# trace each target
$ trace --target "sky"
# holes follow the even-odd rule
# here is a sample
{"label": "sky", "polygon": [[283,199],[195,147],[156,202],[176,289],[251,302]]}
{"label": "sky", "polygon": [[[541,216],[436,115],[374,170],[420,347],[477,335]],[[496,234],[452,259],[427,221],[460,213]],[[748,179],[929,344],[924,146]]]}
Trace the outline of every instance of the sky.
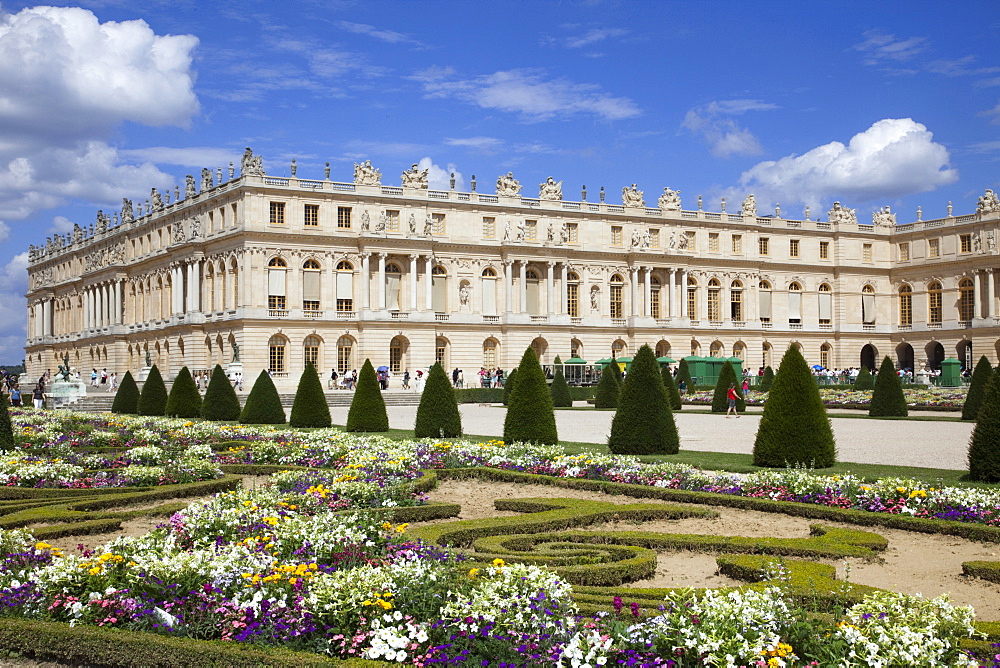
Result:
{"label": "sky", "polygon": [[957,215],[974,212],[977,197],[988,187],[1000,192],[1000,16],[995,1],[930,2],[624,1],[577,0],[514,2],[332,0],[222,3],[209,0],[113,0],[42,6],[0,0],[0,364],[21,362],[25,335],[27,245],[95,221],[96,210],[117,211],[123,197],[145,202],[152,186],[163,192],[203,169],[237,163],[246,145],[262,156],[267,174],[288,175],[294,157],[299,177],[321,179],[329,161],[332,180],[351,181],[354,163],[370,159],[388,185],[398,185],[400,172],[417,162],[430,169],[432,188],[447,188],[450,172],[464,191],[475,174],[480,192],[492,192],[497,176],[512,171],[530,198],[548,175],[563,183],[564,199],[578,200],[585,184],[592,202],[604,186],[609,202],[620,203],[621,188],[636,182],[651,207],[665,186],[680,191],[684,209],[693,209],[700,194],[706,210],[717,211],[724,196],[733,212],[746,195],[754,192],[761,215],[780,203],[783,217],[824,217],[834,200],[856,209],[861,222],[885,204],[897,211],[900,224],[914,220],[919,205],[925,219],[944,216],[950,200]]}

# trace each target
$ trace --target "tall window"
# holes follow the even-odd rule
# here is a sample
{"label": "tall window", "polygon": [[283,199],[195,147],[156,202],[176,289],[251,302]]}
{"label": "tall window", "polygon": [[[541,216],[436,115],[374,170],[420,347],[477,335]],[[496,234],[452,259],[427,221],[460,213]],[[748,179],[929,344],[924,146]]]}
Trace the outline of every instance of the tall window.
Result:
{"label": "tall window", "polygon": [[496,287],[497,279],[497,272],[491,267],[487,267],[482,270],[482,311],[483,315],[497,315]]}
{"label": "tall window", "polygon": [[623,242],[623,232],[621,226],[611,226],[611,246],[622,246]]}
{"label": "tall window", "polygon": [[566,227],[568,235],[568,243],[578,243],[579,239],[579,232],[577,223],[567,223]]}
{"label": "tall window", "polygon": [[875,303],[875,288],[867,283],[862,289],[862,318],[863,324],[875,324],[876,320]]}
{"label": "tall window", "polygon": [[268,343],[269,349],[269,369],[271,373],[286,373],[286,352],[287,342],[285,338],[279,335],[275,335],[270,338]]}
{"label": "tall window", "polygon": [[529,241],[537,241],[537,220],[526,220],[525,223],[526,228],[525,231],[525,239]]}
{"label": "tall window", "polygon": [[610,317],[618,319],[623,318],[623,287],[624,281],[620,275],[616,274],[612,277],[610,284]]}
{"label": "tall window", "polygon": [[269,261],[268,268],[268,308],[272,310],[282,310],[286,309],[286,295],[285,291],[287,266],[285,261],[281,258],[273,258]]}
{"label": "tall window", "polygon": [[403,366],[403,360],[406,344],[406,340],[400,336],[396,336],[390,341],[389,356],[389,363],[390,371],[394,374],[401,373]]}
{"label": "tall window", "polygon": [[709,251],[714,252],[719,252],[719,233],[709,233]]}
{"label": "tall window", "polygon": [[396,311],[400,310],[400,293],[401,277],[402,273],[399,265],[389,262],[385,268],[385,282],[386,306],[389,311]]}
{"label": "tall window", "polygon": [[899,324],[903,326],[908,326],[912,325],[912,288],[908,285],[904,285],[900,287],[899,296]]}
{"label": "tall window", "polygon": [[488,369],[497,367],[497,352],[498,344],[496,339],[491,338],[484,341],[483,348],[483,364],[482,366]]}
{"label": "tall window", "polygon": [[652,318],[659,319],[661,312],[660,298],[661,284],[659,278],[650,275],[650,314]]}
{"label": "tall window", "polygon": [[730,289],[730,313],[732,321],[740,322],[744,322],[743,305],[743,284],[738,280],[732,282]]}
{"label": "tall window", "polygon": [[313,204],[304,204],[304,226],[319,226],[319,205]]}
{"label": "tall window", "polygon": [[832,290],[829,284],[824,283],[819,286],[819,325],[828,325],[832,324]]}
{"label": "tall window", "polygon": [[819,241],[819,259],[829,259],[829,249],[830,243],[827,241]]}
{"label": "tall window", "polygon": [[940,282],[934,281],[928,285],[928,322],[934,324],[941,324],[943,312],[942,305],[942,287]]}
{"label": "tall window", "polygon": [[533,269],[528,269],[525,273],[525,280],[526,282],[524,294],[526,298],[526,303],[522,306],[530,315],[539,315],[539,274]]}
{"label": "tall window", "polygon": [[909,261],[910,257],[910,248],[909,243],[900,243],[898,249],[899,261],[904,262]]}
{"label": "tall window", "polygon": [[304,364],[307,365],[311,364],[319,371],[319,359],[320,341],[319,336],[311,335],[306,337],[303,343],[304,351]]}
{"label": "tall window", "polygon": [[447,347],[447,340],[438,336],[435,341],[435,362],[443,368],[447,368],[448,366],[446,357]]}
{"label": "tall window", "polygon": [[270,224],[285,224],[285,202],[270,202]]}
{"label": "tall window", "polygon": [[482,234],[483,238],[492,239],[496,237],[496,221],[495,217],[484,217],[483,219]]}
{"label": "tall window", "polygon": [[340,374],[342,374],[353,369],[353,339],[347,336],[343,336],[338,339],[337,348],[338,353],[337,362],[337,367]]}
{"label": "tall window", "polygon": [[567,302],[566,306],[567,312],[570,317],[579,317],[579,276],[574,272],[567,273]]}
{"label": "tall window", "polygon": [[870,243],[864,243],[862,249],[862,261],[869,263],[873,261],[873,245]]}
{"label": "tall window", "polygon": [[732,237],[732,254],[742,254],[743,252],[742,235],[734,234]]}
{"label": "tall window", "polygon": [[960,237],[960,253],[972,253],[972,239],[971,234],[961,234]]}
{"label": "tall window", "polygon": [[303,303],[302,307],[304,311],[318,311],[320,308],[320,265],[318,261],[311,259],[305,261],[303,265]]}
{"label": "tall window", "polygon": [[759,255],[764,256],[769,256],[769,237],[760,237],[758,241],[758,249]]}
{"label": "tall window", "polygon": [[820,365],[825,368],[830,369],[831,346],[825,343],[820,347]]}
{"label": "tall window", "polygon": [[337,225],[338,229],[351,229],[352,225],[352,211],[351,207],[338,207]]}
{"label": "tall window", "polygon": [[695,231],[686,231],[685,234],[687,238],[688,245],[688,249],[693,251],[697,248],[696,244],[697,238]]}
{"label": "tall window", "polygon": [[720,294],[721,290],[721,286],[718,280],[713,278],[708,283],[707,301],[708,311],[708,320],[716,322],[721,321]]}
{"label": "tall window", "polygon": [[928,257],[932,258],[936,258],[940,257],[940,239],[928,239]]}
{"label": "tall window", "polygon": [[969,322],[975,317],[975,293],[973,281],[968,278],[963,278],[959,284],[959,320]]}
{"label": "tall window", "polygon": [[447,308],[447,271],[444,266],[436,265],[432,269],[432,308],[435,312],[442,313],[446,312]]}
{"label": "tall window", "polygon": [[337,294],[336,303],[337,312],[349,312],[354,311],[353,302],[353,266],[349,261],[341,261],[337,264],[336,285]]}
{"label": "tall window", "polygon": [[400,210],[386,210],[387,227],[388,231],[397,232],[400,230]]}
{"label": "tall window", "polygon": [[759,303],[759,318],[762,323],[770,323],[772,315],[771,311],[772,301],[771,284],[765,280],[761,280],[758,285]]}
{"label": "tall window", "polygon": [[688,318],[695,320],[699,319],[697,311],[697,283],[694,278],[688,277],[687,294],[687,310]]}
{"label": "tall window", "polygon": [[444,235],[446,231],[446,216],[442,213],[431,213],[432,225],[432,234],[437,236]]}
{"label": "tall window", "polygon": [[789,242],[789,256],[793,258],[799,258],[799,250],[800,244],[799,240],[795,239],[791,239]]}
{"label": "tall window", "polygon": [[788,287],[788,320],[790,324],[802,323],[801,308],[801,296],[802,288],[800,284],[796,282],[792,282]]}

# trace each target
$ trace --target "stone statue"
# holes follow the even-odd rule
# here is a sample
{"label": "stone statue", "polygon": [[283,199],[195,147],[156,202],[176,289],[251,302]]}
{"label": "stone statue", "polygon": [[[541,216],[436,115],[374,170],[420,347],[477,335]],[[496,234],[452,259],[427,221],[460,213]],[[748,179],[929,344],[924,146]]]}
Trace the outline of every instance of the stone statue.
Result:
{"label": "stone statue", "polygon": [[468,284],[464,283],[459,287],[459,294],[460,304],[463,306],[468,306],[469,302],[470,294],[470,288]]}
{"label": "stone statue", "polygon": [[975,253],[982,254],[983,250],[982,235],[980,231],[976,231],[973,235],[973,244]]}
{"label": "stone statue", "polygon": [[511,171],[506,175],[500,175],[497,180],[496,187],[496,193],[498,196],[511,197],[518,197],[521,190],[521,186],[518,180],[515,179]]}
{"label": "stone statue", "polygon": [[58,365],[58,371],[55,380],[58,381],[68,382],[71,377],[69,361],[69,355],[64,355],[62,362],[63,363]]}
{"label": "stone statue", "polygon": [[982,216],[986,214],[1000,212],[1000,200],[995,192],[991,189],[987,189],[984,194],[978,198],[976,214]]}
{"label": "stone statue", "polygon": [[743,217],[756,217],[757,213],[756,203],[754,194],[749,194],[743,202],[741,212]]}
{"label": "stone statue", "polygon": [[177,221],[173,228],[173,241],[176,243],[181,243],[185,241],[185,234],[183,224],[181,221]]}
{"label": "stone statue", "polygon": [[151,362],[151,358],[150,354],[148,350],[146,350],[145,355],[145,365],[148,369],[152,366]]}
{"label": "stone statue", "polygon": [[878,226],[883,226],[888,227],[896,225],[896,218],[895,214],[891,212],[889,204],[881,209],[873,213],[872,216],[873,225]]}
{"label": "stone statue", "polygon": [[375,232],[383,233],[386,229],[386,214],[384,210],[380,214],[379,218],[375,226]]}
{"label": "stone statue", "polygon": [[240,351],[239,344],[235,340],[232,344],[233,356],[233,363],[240,363]]}
{"label": "stone statue", "polygon": [[640,233],[637,229],[633,229],[631,233],[631,240],[630,247],[634,249],[639,247],[641,242],[641,237]]}
{"label": "stone statue", "polygon": [[547,229],[547,241],[550,243],[554,242],[554,229],[552,223],[550,222]]}
{"label": "stone statue", "polygon": [[408,222],[408,229],[410,235],[416,235],[417,231],[417,226],[414,213],[411,213]]}
{"label": "stone statue", "polygon": [[509,220],[505,222],[503,237],[501,241],[506,242],[511,241],[511,228]]}
{"label": "stone statue", "polygon": [[637,189],[637,184],[633,183],[630,187],[623,187],[622,192],[622,201],[624,206],[639,208],[645,207],[645,203],[643,198],[644,192]]}
{"label": "stone statue", "polygon": [[361,226],[360,228],[362,232],[369,231],[370,225],[370,216],[367,210],[364,210],[361,217]]}
{"label": "stone statue", "polygon": [[195,179],[193,175],[186,175],[185,192],[185,198],[189,199],[195,197],[197,194],[195,183]]}
{"label": "stone statue", "polygon": [[669,187],[665,187],[663,193],[658,199],[658,207],[662,210],[676,211],[681,209],[680,191],[671,190]]}
{"label": "stone statue", "polygon": [[151,188],[151,193],[150,198],[152,202],[152,206],[154,211],[158,211],[163,210],[164,206],[161,194],[157,190],[156,188]]}
{"label": "stone statue", "polygon": [[250,147],[246,147],[241,160],[241,176],[264,176],[265,174],[262,165],[262,155],[254,156]]}
{"label": "stone statue", "polygon": [[122,198],[121,217],[121,221],[124,223],[131,223],[134,219],[133,205],[132,201],[126,198]]}
{"label": "stone statue", "polygon": [[857,224],[856,210],[845,207],[843,207],[839,201],[835,201],[828,213],[828,221],[832,223],[850,223]]}
{"label": "stone statue", "polygon": [[211,170],[207,168],[203,168],[202,172],[201,187],[201,192],[206,192],[214,187],[213,180],[213,176]]}
{"label": "stone statue", "polygon": [[201,224],[200,220],[197,216],[192,218],[190,228],[190,236],[192,240],[201,236]]}
{"label": "stone statue", "polygon": [[428,189],[429,185],[428,177],[429,173],[429,169],[420,170],[417,164],[413,164],[410,170],[402,172],[401,176],[402,186],[405,188],[424,189]]}
{"label": "stone statue", "polygon": [[557,201],[562,200],[562,181],[556,183],[551,175],[544,183],[540,184],[539,200],[546,200]]}
{"label": "stone statue", "polygon": [[108,217],[104,215],[102,210],[98,210],[96,220],[96,230],[97,234],[102,234],[107,232],[109,225],[109,221]]}
{"label": "stone statue", "polygon": [[433,219],[431,215],[427,215],[425,219],[423,235],[426,237],[430,237],[432,235],[433,225]]}
{"label": "stone statue", "polygon": [[559,236],[559,240],[561,244],[568,243],[569,239],[569,230],[566,224],[564,223],[560,223]]}
{"label": "stone statue", "polygon": [[515,239],[518,242],[523,242],[525,239],[525,230],[526,228],[524,220],[519,220],[517,223],[517,229]]}
{"label": "stone statue", "polygon": [[668,248],[671,249],[675,249],[676,247],[676,234],[675,232],[671,232]]}
{"label": "stone statue", "polygon": [[687,250],[689,242],[687,233],[681,233],[679,237],[678,244],[678,250]]}
{"label": "stone statue", "polygon": [[649,249],[651,245],[651,236],[648,229],[642,231],[641,248]]}
{"label": "stone statue", "polygon": [[354,185],[376,186],[381,185],[381,172],[373,167],[370,160],[365,160],[362,164],[354,163]]}
{"label": "stone statue", "polygon": [[599,308],[599,303],[600,287],[596,286],[592,286],[590,294],[590,303],[592,312],[597,312]]}
{"label": "stone statue", "polygon": [[997,246],[996,243],[995,236],[993,231],[989,231],[987,234],[987,246],[990,253],[992,254],[996,253]]}
{"label": "stone statue", "polygon": [[80,243],[83,239],[83,228],[76,224],[75,222],[72,234],[72,243],[76,244]]}

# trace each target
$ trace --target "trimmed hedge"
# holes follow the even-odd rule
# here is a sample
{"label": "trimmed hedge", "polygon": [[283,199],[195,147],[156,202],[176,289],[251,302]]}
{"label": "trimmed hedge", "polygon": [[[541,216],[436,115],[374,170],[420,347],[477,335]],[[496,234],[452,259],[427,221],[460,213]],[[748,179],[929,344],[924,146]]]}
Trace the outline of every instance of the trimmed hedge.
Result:
{"label": "trimmed hedge", "polygon": [[389,430],[389,424],[385,406],[375,371],[369,359],[366,359],[359,375],[357,384],[347,418],[346,431],[351,432],[384,432]]}
{"label": "trimmed hedge", "polygon": [[678,389],[680,386],[680,382],[683,380],[685,384],[685,391],[690,392],[694,390],[694,384],[692,379],[687,361],[682,358],[679,363],[678,368],[678,372],[676,378]]}
{"label": "trimmed hedge", "polygon": [[661,371],[661,377],[668,399],[668,403],[673,411],[677,411],[682,409],[683,403],[672,374],[668,366],[664,365]]}
{"label": "trimmed hedge", "polygon": [[745,412],[746,408],[746,404],[742,394],[742,390],[738,383],[738,379],[732,363],[727,361],[721,368],[719,377],[715,386],[711,408],[713,413],[728,413],[728,392],[730,384],[733,385],[737,395],[736,408],[739,413]]}
{"label": "trimmed hedge", "polygon": [[165,415],[182,418],[200,418],[202,398],[187,366],[183,366],[179,372],[172,385],[165,407]]}
{"label": "trimmed hedge", "polygon": [[870,404],[869,417],[907,417],[907,404],[903,392],[899,376],[891,359],[886,355],[881,365],[875,381],[874,390]]}
{"label": "trimmed hedge", "polygon": [[969,442],[967,458],[969,470],[969,476],[972,481],[992,483],[1000,482],[1000,366],[992,374]]}
{"label": "trimmed hedge", "polygon": [[138,414],[138,404],[140,393],[137,385],[130,371],[126,371],[116,391],[112,407],[111,412],[115,414]]}
{"label": "trimmed hedge", "polygon": [[533,350],[529,347],[524,352],[517,370],[517,381],[510,394],[504,425],[503,440],[508,444],[520,442],[553,445],[559,442],[552,401],[543,371]]}
{"label": "trimmed hedge", "polygon": [[429,370],[415,418],[414,438],[456,438],[462,435],[461,417],[455,397],[455,391],[446,373],[440,364],[434,363]]}
{"label": "trimmed hedge", "polygon": [[14,438],[11,420],[8,408],[8,396],[0,393],[0,451],[6,451],[16,449],[16,443]]}
{"label": "trimmed hedge", "polygon": [[258,376],[247,398],[240,415],[239,421],[243,424],[283,424],[287,422],[285,411],[273,382],[267,370],[262,370]]}
{"label": "trimmed hedge", "polygon": [[324,391],[315,367],[312,363],[307,363],[300,377],[289,419],[289,426],[299,428],[321,428],[330,427],[332,423],[329,409]]}
{"label": "trimmed hedge", "polygon": [[203,399],[201,417],[207,420],[220,421],[236,421],[240,419],[241,407],[236,392],[221,366],[217,364],[214,368]]}
{"label": "trimmed hedge", "polygon": [[595,408],[600,409],[616,409],[618,404],[621,382],[620,372],[617,363],[608,363],[603,367],[601,377],[594,394]]}
{"label": "trimmed hedge", "polygon": [[978,362],[973,373],[962,411],[961,420],[976,420],[985,395],[985,390],[988,383],[993,372],[993,368],[986,356],[982,356]]}
{"label": "trimmed hedge", "polygon": [[679,438],[666,390],[663,385],[655,354],[645,343],[639,350],[633,360],[619,396],[617,409],[613,418],[608,443],[609,450],[614,454],[644,455],[657,454],[676,454],[679,450]]}
{"label": "trimmed hedge", "polygon": [[853,384],[853,390],[874,390],[875,380],[867,367],[862,366]]}
{"label": "trimmed hedge", "polygon": [[143,416],[163,416],[165,411],[168,397],[165,385],[157,365],[153,365],[145,381],[137,402],[137,414]]}
{"label": "trimmed hedge", "polygon": [[759,389],[764,392],[770,391],[770,390],[773,385],[775,374],[773,370],[770,366],[766,366],[764,372]]}
{"label": "trimmed hedge", "polygon": [[568,384],[563,373],[561,366],[557,366],[553,380],[549,388],[554,407],[572,407],[573,401]]}
{"label": "trimmed hedge", "polygon": [[[517,369],[515,368],[510,371],[505,380],[502,390],[502,402],[505,406],[509,405],[510,395],[515,385],[515,376]],[[485,390],[494,389],[499,389],[497,388],[480,388]]]}

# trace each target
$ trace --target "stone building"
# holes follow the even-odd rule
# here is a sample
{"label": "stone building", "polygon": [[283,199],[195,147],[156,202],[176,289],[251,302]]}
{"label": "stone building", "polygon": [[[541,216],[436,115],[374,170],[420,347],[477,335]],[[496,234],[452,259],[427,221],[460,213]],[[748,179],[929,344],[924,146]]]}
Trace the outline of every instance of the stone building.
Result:
{"label": "stone building", "polygon": [[621,203],[606,203],[603,187],[598,198],[563,199],[562,184],[549,177],[535,198],[524,196],[513,174],[499,176],[494,193],[479,193],[473,176],[470,192],[428,189],[427,173],[414,166],[402,174],[402,187],[382,185],[380,172],[367,162],[355,166],[353,183],[318,180],[298,179],[293,161],[290,179],[265,175],[260,158],[247,149],[239,177],[203,170],[199,190],[189,175],[184,195],[156,192],[135,210],[130,200],[111,218],[99,211],[96,223],[30,248],[26,359],[30,378],[52,369],[67,355],[73,368],[140,372],[148,356],[171,379],[183,365],[195,371],[240,359],[248,379],[269,367],[280,387],[291,387],[308,360],[322,372],[359,368],[366,358],[395,372],[425,368],[436,360],[471,375],[483,366],[510,369],[530,345],[544,363],[574,355],[590,360],[630,354],[644,343],[675,359],[691,354],[742,357],[750,368],[777,363],[789,344],[799,345],[809,362],[831,368],[876,364],[887,354],[903,367],[935,366],[948,356],[968,364],[984,353],[996,364],[1000,351],[996,288],[998,201],[988,190],[974,214],[943,217],[898,224],[888,207],[864,216],[836,202],[824,220],[784,218],[778,208],[763,215],[751,194],[734,212],[706,212],[700,196],[695,207],[682,208],[679,193],[667,188],[649,205],[635,184],[622,190]]}

